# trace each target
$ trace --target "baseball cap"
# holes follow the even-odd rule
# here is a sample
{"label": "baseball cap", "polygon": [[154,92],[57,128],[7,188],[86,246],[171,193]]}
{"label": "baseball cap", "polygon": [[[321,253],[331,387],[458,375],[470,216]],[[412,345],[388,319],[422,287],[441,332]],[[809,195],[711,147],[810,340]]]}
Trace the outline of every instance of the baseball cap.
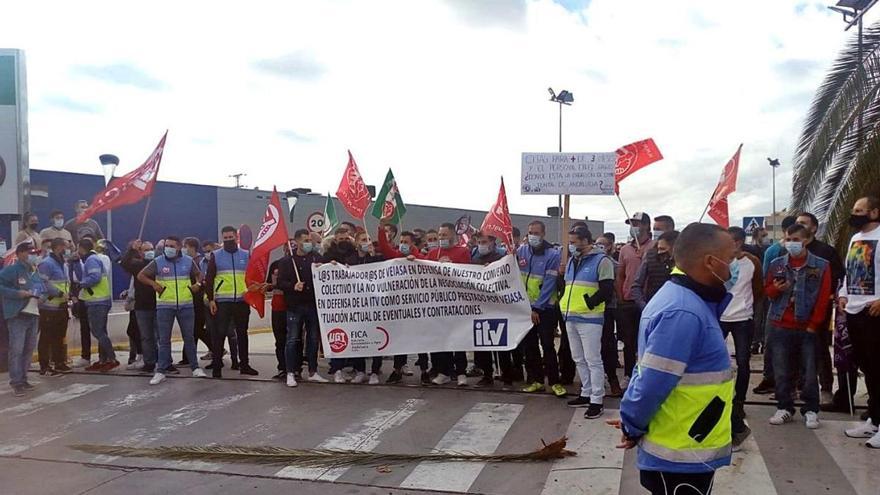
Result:
{"label": "baseball cap", "polygon": [[637,221],[641,223],[651,223],[651,217],[647,213],[638,211],[634,212],[630,218],[626,220],[625,224],[630,225],[632,221]]}

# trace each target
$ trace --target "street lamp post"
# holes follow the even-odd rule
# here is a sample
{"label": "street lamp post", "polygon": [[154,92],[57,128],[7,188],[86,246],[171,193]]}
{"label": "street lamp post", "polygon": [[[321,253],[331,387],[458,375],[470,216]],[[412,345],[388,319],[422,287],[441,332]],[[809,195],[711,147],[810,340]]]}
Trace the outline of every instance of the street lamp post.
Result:
{"label": "street lamp post", "polygon": [[[563,105],[569,106],[574,102],[573,94],[567,90],[563,90],[558,94],[551,88],[547,88],[551,97],[549,101],[559,103],[559,124],[558,129],[559,133],[558,144],[558,152],[562,153],[562,111]],[[570,203],[570,195],[558,195],[558,205],[561,215],[559,227],[560,229],[560,245],[564,247],[568,228],[568,224]],[[566,256],[567,250],[563,249],[563,257]]]}
{"label": "street lamp post", "polygon": [[[114,175],[115,170],[119,163],[119,159],[117,156],[110,154],[104,154],[99,156],[103,171],[105,182],[105,186],[108,186]],[[107,228],[106,237],[108,240],[112,240],[112,213],[109,209],[107,212]]]}
{"label": "street lamp post", "polygon": [[778,159],[767,158],[772,170],[772,220],[772,237],[775,242],[777,240],[776,231],[777,224],[776,201],[776,169],[781,165]]}

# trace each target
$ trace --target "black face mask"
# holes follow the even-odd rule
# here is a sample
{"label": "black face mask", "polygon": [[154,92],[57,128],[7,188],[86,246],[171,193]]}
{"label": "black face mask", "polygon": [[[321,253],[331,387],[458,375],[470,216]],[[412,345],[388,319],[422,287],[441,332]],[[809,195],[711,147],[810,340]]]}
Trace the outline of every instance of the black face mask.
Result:
{"label": "black face mask", "polygon": [[238,246],[237,245],[237,241],[233,240],[224,240],[223,243],[224,250],[230,253],[235,253],[233,252],[237,251]]}
{"label": "black face mask", "polygon": [[849,220],[849,225],[857,229],[861,229],[866,225],[871,222],[870,218],[866,215],[861,215],[851,214]]}
{"label": "black face mask", "polygon": [[31,223],[28,225],[30,229],[36,231],[38,227],[38,223]]}

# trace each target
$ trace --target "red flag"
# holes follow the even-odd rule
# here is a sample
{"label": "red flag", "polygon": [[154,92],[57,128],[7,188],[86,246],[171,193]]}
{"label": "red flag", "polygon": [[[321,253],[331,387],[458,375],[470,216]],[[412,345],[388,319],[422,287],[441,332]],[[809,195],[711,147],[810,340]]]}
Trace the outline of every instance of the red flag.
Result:
{"label": "red flag", "polygon": [[336,195],[345,209],[356,219],[363,219],[367,209],[371,201],[370,195],[366,185],[363,180],[351,152],[349,150],[349,160],[338,189]]}
{"label": "red flag", "polygon": [[513,231],[511,219],[509,213],[508,205],[504,183],[502,176],[501,184],[497,199],[495,203],[487,214],[481,226],[480,232],[485,235],[490,235],[502,241],[508,248],[508,252],[512,252],[512,241]]}
{"label": "red flag", "polygon": [[83,222],[95,214],[138,202],[151,195],[157,179],[160,164],[163,154],[167,134],[167,130],[152,153],[142,165],[125,175],[111,180],[106,188],[94,196],[89,208],[77,217],[77,222]]}
{"label": "red flag", "polygon": [[735,154],[726,164],[709,204],[708,214],[715,220],[718,225],[728,229],[729,226],[728,202],[727,197],[736,190],[736,184],[738,172],[738,168],[742,143]]}
{"label": "red flag", "polygon": [[615,193],[619,195],[619,183],[625,178],[650,164],[663,159],[662,154],[652,138],[640,141],[622,147],[617,150],[617,160],[615,170]]}
{"label": "red flag", "polygon": [[[288,242],[288,232],[277,190],[273,188],[273,192],[265,213],[251,252],[245,275],[246,284],[249,288],[254,284],[265,283],[271,250],[272,251]],[[257,311],[262,319],[265,311],[265,297],[263,291],[252,291],[248,290],[243,297],[245,301]]]}

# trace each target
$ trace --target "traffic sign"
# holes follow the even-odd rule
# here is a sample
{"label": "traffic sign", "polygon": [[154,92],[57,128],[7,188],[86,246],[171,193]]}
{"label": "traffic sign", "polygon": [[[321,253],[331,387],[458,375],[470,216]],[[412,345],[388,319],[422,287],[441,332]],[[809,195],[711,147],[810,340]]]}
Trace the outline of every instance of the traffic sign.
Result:
{"label": "traffic sign", "polygon": [[748,216],[743,218],[743,228],[746,232],[747,235],[752,235],[755,229],[764,228],[765,224],[765,216]]}
{"label": "traffic sign", "polygon": [[308,216],[307,221],[307,228],[310,232],[322,234],[325,229],[325,218],[323,212],[314,212]]}

